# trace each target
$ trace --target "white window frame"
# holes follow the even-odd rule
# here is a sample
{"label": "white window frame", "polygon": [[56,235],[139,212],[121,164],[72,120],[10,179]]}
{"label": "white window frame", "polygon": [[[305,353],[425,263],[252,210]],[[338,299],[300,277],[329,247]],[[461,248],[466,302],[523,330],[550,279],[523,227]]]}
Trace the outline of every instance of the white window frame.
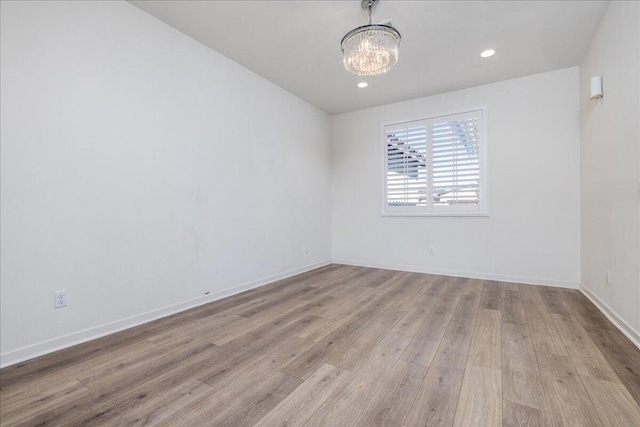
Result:
{"label": "white window frame", "polygon": [[[381,195],[381,216],[396,217],[489,217],[488,200],[488,176],[487,172],[488,164],[488,106],[484,106],[462,109],[443,113],[431,114],[426,117],[398,120],[391,122],[382,123],[380,131],[381,137],[382,176]],[[389,209],[387,205],[387,168],[386,127],[424,120],[436,119],[441,117],[476,112],[481,112],[482,116],[481,127],[481,141],[479,149],[479,174],[480,178],[479,189],[479,203],[478,208],[471,211],[460,210],[448,211],[443,207],[433,208],[431,199],[426,207],[407,207],[406,210]],[[432,153],[428,149],[428,159],[431,163]],[[431,177],[429,176],[428,187],[431,188]],[[428,194],[430,200],[433,194]],[[428,135],[431,130],[427,129]]]}

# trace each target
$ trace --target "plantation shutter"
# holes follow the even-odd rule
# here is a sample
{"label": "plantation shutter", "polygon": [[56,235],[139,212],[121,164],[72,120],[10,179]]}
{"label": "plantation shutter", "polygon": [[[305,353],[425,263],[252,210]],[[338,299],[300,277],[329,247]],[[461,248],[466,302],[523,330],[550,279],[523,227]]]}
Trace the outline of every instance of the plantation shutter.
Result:
{"label": "plantation shutter", "polygon": [[433,211],[478,211],[480,204],[480,140],[482,133],[482,111],[476,111],[468,113],[446,116],[432,119],[431,141],[432,145],[432,169],[430,175],[433,185]]}
{"label": "plantation shutter", "polygon": [[384,126],[384,158],[385,162],[384,199],[384,211],[388,213],[447,213],[484,212],[483,178],[483,110],[468,112]]}
{"label": "plantation shutter", "polygon": [[427,124],[425,120],[410,122],[385,127],[385,156],[386,178],[385,182],[386,206],[388,210],[407,211],[425,209],[428,200],[427,187]]}

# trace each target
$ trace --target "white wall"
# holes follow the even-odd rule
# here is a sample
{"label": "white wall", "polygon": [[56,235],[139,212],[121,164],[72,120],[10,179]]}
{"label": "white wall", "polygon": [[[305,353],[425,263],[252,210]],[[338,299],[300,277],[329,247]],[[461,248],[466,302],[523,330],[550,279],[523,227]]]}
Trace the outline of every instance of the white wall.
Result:
{"label": "white wall", "polygon": [[[635,339],[640,342],[640,115],[640,9],[639,2],[611,2],[581,65],[581,155],[582,281],[589,295]],[[604,97],[597,101],[589,101],[589,79],[600,74],[604,78]],[[611,287],[606,284],[606,270],[611,271]]]}
{"label": "white wall", "polygon": [[[580,277],[579,156],[579,69],[576,67],[340,115],[333,117],[332,182],[332,224],[334,260],[338,262],[484,278],[577,287]],[[381,124],[426,117],[482,105],[488,106],[488,197],[489,217],[382,217],[382,155]],[[436,255],[428,255],[429,246],[434,246]]]}
{"label": "white wall", "polygon": [[[2,184],[1,249],[1,348],[3,365],[218,297],[330,261],[330,118],[319,110],[125,2],[1,2],[1,155]],[[53,309],[53,291],[68,288],[71,302],[68,308]]]}

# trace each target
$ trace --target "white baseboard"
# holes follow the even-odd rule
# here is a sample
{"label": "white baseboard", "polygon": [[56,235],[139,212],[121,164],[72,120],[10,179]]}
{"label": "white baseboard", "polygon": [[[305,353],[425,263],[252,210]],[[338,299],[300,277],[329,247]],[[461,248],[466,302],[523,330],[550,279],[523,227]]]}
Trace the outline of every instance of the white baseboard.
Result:
{"label": "white baseboard", "polygon": [[474,272],[459,270],[451,270],[421,267],[406,265],[398,265],[372,262],[338,259],[334,259],[334,264],[342,264],[356,266],[376,268],[393,270],[422,273],[469,278],[527,284],[575,289],[579,289],[579,282],[568,281],[564,280],[519,276]]}
{"label": "white baseboard", "polygon": [[620,317],[605,303],[599,298],[588,288],[584,284],[580,284],[580,290],[604,315],[637,347],[640,349],[640,333],[639,333],[625,321]]}
{"label": "white baseboard", "polygon": [[218,291],[186,301],[140,314],[59,337],[0,354],[0,368],[8,366],[101,337],[155,320],[230,296],[305,272],[331,264],[331,261],[323,261],[250,282]]}

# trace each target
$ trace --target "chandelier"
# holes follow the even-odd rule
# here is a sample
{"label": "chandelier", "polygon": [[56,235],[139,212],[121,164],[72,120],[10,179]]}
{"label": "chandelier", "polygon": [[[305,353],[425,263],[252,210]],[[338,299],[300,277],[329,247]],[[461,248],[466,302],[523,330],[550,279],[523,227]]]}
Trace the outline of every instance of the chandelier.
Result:
{"label": "chandelier", "polygon": [[353,29],[344,36],[341,42],[344,66],[350,72],[359,76],[371,76],[383,74],[392,69],[398,63],[398,49],[401,38],[400,33],[390,25],[382,24],[372,24],[371,17],[372,11],[380,0],[361,0],[361,7],[369,13],[369,24]]}

